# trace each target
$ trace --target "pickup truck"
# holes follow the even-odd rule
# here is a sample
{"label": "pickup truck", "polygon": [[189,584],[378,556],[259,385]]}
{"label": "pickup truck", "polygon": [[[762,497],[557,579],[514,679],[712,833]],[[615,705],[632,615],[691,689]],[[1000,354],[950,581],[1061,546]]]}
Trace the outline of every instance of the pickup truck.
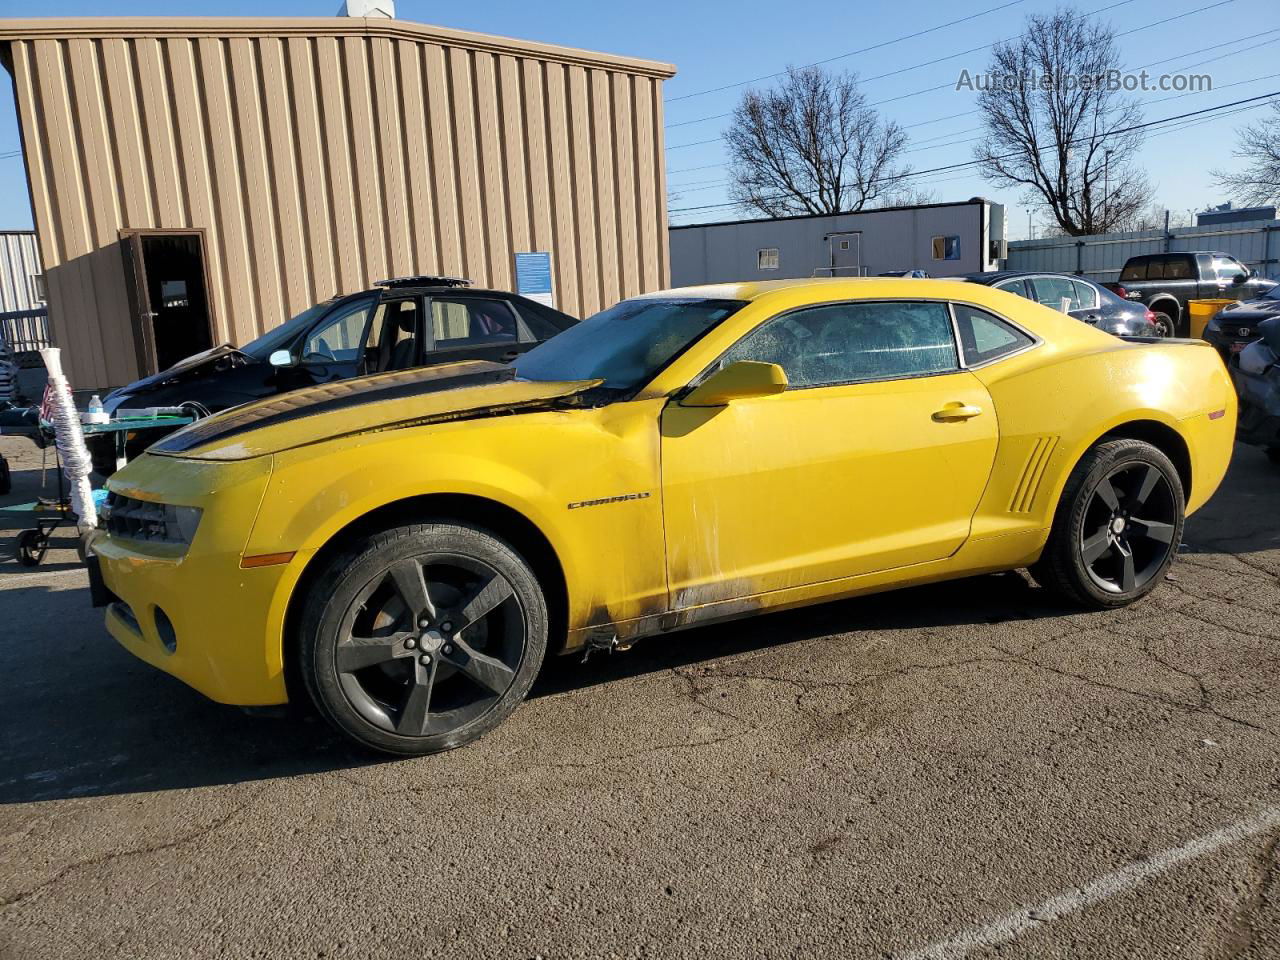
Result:
{"label": "pickup truck", "polygon": [[1111,290],[1129,301],[1145,305],[1153,314],[1162,336],[1189,336],[1187,301],[1198,299],[1220,299],[1249,300],[1260,296],[1276,286],[1275,282],[1261,277],[1227,253],[1191,252],[1149,254],[1128,258],[1121,272],[1118,283],[1106,284]]}

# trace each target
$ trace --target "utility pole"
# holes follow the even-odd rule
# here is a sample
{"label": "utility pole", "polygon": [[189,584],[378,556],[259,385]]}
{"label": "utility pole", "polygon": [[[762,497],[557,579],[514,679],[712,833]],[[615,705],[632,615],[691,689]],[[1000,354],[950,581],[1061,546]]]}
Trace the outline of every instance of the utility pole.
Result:
{"label": "utility pole", "polygon": [[1104,189],[1103,222],[1104,230],[1109,232],[1111,228],[1110,222],[1108,217],[1109,211],[1109,161],[1113,151],[1107,148],[1104,155]]}
{"label": "utility pole", "polygon": [[1028,213],[1028,239],[1034,239],[1034,231],[1032,223],[1032,212],[1029,208]]}

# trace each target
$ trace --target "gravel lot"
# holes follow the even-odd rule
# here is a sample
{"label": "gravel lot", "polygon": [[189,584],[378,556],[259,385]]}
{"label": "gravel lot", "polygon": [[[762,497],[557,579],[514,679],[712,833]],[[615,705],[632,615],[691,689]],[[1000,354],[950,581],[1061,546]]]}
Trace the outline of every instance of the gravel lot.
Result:
{"label": "gravel lot", "polygon": [[[1280,957],[1280,473],[1255,449],[1240,447],[1224,489],[1188,524],[1185,551],[1170,580],[1139,606],[1113,614],[1082,614],[1058,607],[1018,575],[984,577],[694,631],[582,666],[557,665],[510,721],[474,747],[424,760],[383,762],[352,752],[319,724],[255,718],[216,705],[127,655],[105,634],[67,536],[39,569],[0,564],[0,957],[774,957]],[[9,503],[33,498],[41,455],[24,440],[0,438],[20,483]],[[0,515],[0,551],[9,556],[17,523]]]}

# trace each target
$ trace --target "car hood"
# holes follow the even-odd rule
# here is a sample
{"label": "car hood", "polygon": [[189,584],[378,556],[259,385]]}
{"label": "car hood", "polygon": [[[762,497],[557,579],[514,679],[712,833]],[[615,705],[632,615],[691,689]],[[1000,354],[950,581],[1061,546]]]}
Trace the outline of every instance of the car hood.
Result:
{"label": "car hood", "polygon": [[483,361],[471,361],[345,380],[299,390],[242,406],[183,428],[149,448],[148,453],[211,460],[241,460],[345,436],[525,409],[538,409],[600,385],[601,381],[540,382],[517,380],[512,366]]}
{"label": "car hood", "polygon": [[150,388],[173,381],[193,379],[216,365],[219,360],[229,356],[244,356],[239,350],[230,344],[223,344],[183,359],[165,370],[133,382],[110,393],[108,399],[131,396]]}
{"label": "car hood", "polygon": [[1235,307],[1228,307],[1218,313],[1217,318],[1220,324],[1225,323],[1235,326],[1242,325],[1248,325],[1252,326],[1274,316],[1280,315],[1280,301],[1267,299],[1265,300],[1246,301]]}

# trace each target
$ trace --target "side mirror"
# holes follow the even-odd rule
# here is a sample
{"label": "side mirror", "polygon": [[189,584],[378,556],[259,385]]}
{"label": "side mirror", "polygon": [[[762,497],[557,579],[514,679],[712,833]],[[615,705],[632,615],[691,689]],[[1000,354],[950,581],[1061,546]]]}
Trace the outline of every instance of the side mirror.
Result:
{"label": "side mirror", "polygon": [[1248,279],[1248,275],[1244,274],[1236,274],[1232,280],[1233,285],[1241,285]]}
{"label": "side mirror", "polygon": [[734,400],[772,395],[784,392],[788,384],[785,372],[779,364],[750,361],[738,361],[713,374],[683,398],[679,404],[688,407],[712,407],[723,406]]}
{"label": "side mirror", "polygon": [[282,368],[292,367],[297,363],[290,351],[281,349],[273,352],[269,355],[268,361],[273,367]]}

